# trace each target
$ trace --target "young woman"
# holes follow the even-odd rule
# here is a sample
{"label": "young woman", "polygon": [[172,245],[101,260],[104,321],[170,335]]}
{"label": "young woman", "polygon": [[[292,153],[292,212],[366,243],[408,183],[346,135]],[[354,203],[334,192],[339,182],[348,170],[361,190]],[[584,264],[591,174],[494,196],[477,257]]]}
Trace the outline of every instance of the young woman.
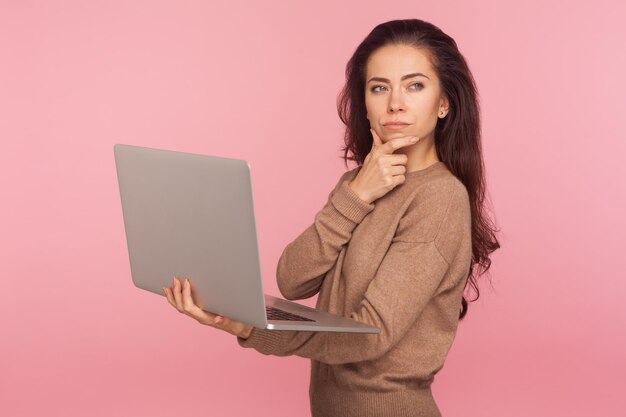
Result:
{"label": "young woman", "polygon": [[454,40],[432,24],[416,19],[391,21],[378,25],[359,45],[346,66],[347,81],[338,101],[339,116],[346,126],[344,160],[354,160],[359,166],[343,174],[329,196],[326,205],[316,214],[314,223],[286,247],[277,264],[278,288],[287,299],[304,299],[319,293],[317,308],[380,327],[380,334],[360,334],[263,330],[199,309],[192,300],[189,282],[174,278],[173,288],[164,288],[169,304],[200,322],[238,336],[238,344],[269,355],[297,355],[311,359],[311,408],[313,416],[441,416],[430,389],[436,373],[441,369],[454,338],[459,320],[467,314],[468,305],[463,292],[470,285],[479,294],[475,279],[490,268],[489,254],[500,247],[489,219],[484,214],[485,182],[481,150],[479,108],[474,80]]}

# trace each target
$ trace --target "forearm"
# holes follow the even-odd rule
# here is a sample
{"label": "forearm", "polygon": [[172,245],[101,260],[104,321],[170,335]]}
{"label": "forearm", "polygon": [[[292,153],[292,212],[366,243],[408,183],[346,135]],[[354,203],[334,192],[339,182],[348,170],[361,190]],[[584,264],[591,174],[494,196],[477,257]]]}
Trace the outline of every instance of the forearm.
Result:
{"label": "forearm", "polygon": [[374,209],[374,205],[367,203],[354,193],[346,180],[341,183],[325,207],[316,214],[314,223],[308,228],[295,240],[286,247],[278,262],[276,274],[278,286],[284,297],[290,299],[297,299],[310,297],[318,291],[325,275],[335,264],[340,253],[345,244],[351,239],[353,231],[366,215]]}

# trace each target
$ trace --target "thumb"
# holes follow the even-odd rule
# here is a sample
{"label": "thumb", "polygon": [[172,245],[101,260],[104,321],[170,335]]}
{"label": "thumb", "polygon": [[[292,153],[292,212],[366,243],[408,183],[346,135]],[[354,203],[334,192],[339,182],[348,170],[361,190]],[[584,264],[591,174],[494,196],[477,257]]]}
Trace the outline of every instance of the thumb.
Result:
{"label": "thumb", "polygon": [[370,128],[370,132],[372,133],[373,141],[373,145],[380,146],[378,145],[382,145],[382,141],[378,136],[374,130]]}

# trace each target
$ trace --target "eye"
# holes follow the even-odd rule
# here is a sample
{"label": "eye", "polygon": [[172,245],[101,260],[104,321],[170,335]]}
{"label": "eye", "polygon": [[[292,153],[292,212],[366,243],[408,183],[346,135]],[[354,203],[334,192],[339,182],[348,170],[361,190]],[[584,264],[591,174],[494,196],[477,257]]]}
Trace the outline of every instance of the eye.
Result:
{"label": "eye", "polygon": [[[414,90],[420,90],[425,87],[424,86],[422,83],[417,82],[410,85],[411,88],[412,86]],[[380,85],[376,85],[371,88],[370,91],[375,92],[380,92],[379,88],[385,89],[387,87]]]}

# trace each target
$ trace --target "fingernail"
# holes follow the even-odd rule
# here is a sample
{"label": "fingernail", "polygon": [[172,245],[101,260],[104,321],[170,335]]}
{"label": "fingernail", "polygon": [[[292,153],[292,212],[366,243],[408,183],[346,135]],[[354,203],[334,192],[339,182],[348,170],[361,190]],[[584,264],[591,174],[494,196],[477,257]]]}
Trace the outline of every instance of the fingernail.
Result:
{"label": "fingernail", "polygon": [[410,141],[413,143],[417,142],[418,138],[416,137],[412,137]]}

